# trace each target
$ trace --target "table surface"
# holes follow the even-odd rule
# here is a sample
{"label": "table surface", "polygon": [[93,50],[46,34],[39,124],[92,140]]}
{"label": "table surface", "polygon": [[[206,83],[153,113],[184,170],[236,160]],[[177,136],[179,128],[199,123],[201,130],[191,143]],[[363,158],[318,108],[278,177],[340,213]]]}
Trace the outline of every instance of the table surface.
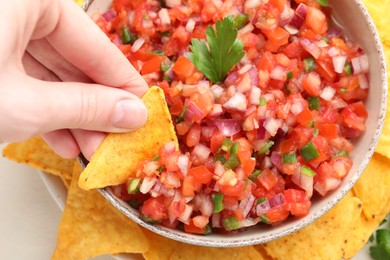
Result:
{"label": "table surface", "polygon": [[[0,212],[0,259],[18,259],[41,260],[50,259],[55,246],[57,229],[61,216],[61,211],[54,201],[43,183],[36,170],[27,166],[12,162],[0,157],[0,203],[1,207]],[[357,260],[368,260],[367,247],[352,259]],[[113,258],[109,256],[103,256],[94,259],[105,260],[112,260]],[[5,146],[0,145],[0,151]]]}

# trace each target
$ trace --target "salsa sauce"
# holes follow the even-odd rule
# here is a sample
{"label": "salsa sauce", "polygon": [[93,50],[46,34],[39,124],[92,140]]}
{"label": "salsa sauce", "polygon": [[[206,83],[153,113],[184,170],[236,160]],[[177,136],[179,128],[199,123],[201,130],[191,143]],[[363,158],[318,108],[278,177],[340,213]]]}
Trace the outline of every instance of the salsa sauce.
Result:
{"label": "salsa sauce", "polygon": [[[143,220],[175,228],[183,228],[186,233],[207,234],[216,231],[230,232],[261,223],[275,224],[285,220],[290,216],[302,217],[308,215],[313,197],[321,197],[338,188],[353,165],[349,154],[353,148],[351,141],[364,134],[367,112],[363,102],[369,91],[368,70],[368,57],[359,46],[342,37],[340,29],[327,27],[331,24],[331,10],[326,1],[306,0],[271,0],[267,1],[213,0],[164,0],[113,0],[112,9],[102,15],[95,15],[93,19],[151,85],[159,85],[164,91],[179,141],[180,151],[176,151],[174,143],[165,144],[155,158],[139,163],[136,175],[123,184],[113,188],[116,195],[140,210]],[[228,72],[226,76],[217,82],[212,83],[190,59],[192,39],[206,39],[206,30],[227,17],[232,20],[245,54]]]}

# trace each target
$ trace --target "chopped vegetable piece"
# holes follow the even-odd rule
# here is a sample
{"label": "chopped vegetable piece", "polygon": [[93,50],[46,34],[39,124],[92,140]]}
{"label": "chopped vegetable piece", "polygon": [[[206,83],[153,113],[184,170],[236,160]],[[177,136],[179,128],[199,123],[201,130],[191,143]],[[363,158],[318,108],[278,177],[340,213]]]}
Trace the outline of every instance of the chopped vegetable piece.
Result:
{"label": "chopped vegetable piece", "polygon": [[210,80],[214,83],[221,82],[234,65],[244,57],[245,53],[243,50],[243,43],[237,37],[237,31],[234,27],[233,16],[225,17],[222,21],[217,21],[215,30],[210,25],[207,29],[206,33],[209,49],[207,46],[205,41],[193,38],[191,42],[190,50],[193,52],[187,55],[196,68],[200,71]]}
{"label": "chopped vegetable piece", "polygon": [[317,0],[317,2],[322,6],[326,6],[324,7],[328,6],[328,0]]}
{"label": "chopped vegetable piece", "polygon": [[136,39],[136,37],[135,36],[130,33],[132,32],[130,32],[128,27],[123,27],[122,30],[122,43],[125,44],[133,44]]}
{"label": "chopped vegetable piece", "polygon": [[215,161],[219,161],[223,163],[223,165],[226,161],[225,157],[222,155],[218,155],[215,157]]}
{"label": "chopped vegetable piece", "polygon": [[291,164],[296,162],[296,154],[294,153],[284,153],[282,157],[283,164]]}
{"label": "chopped vegetable piece", "polygon": [[267,201],[267,198],[259,198],[256,203],[257,204],[259,204],[263,202]]}
{"label": "chopped vegetable piece", "polygon": [[288,71],[287,74],[287,80],[289,80],[293,79],[293,72],[292,71]]}
{"label": "chopped vegetable piece", "polygon": [[231,146],[230,150],[230,154],[235,155],[239,154],[238,153],[239,147],[239,143],[237,142],[233,142],[235,143]]}
{"label": "chopped vegetable piece", "polygon": [[235,217],[229,217],[231,218],[227,218],[223,219],[223,224],[224,228],[228,231],[231,231],[239,228],[239,223]]}
{"label": "chopped vegetable piece", "polygon": [[221,212],[224,208],[223,202],[224,194],[220,193],[215,193],[213,194],[212,195],[213,208],[213,212],[216,213],[217,213]]}
{"label": "chopped vegetable piece", "polygon": [[249,15],[247,14],[239,14],[235,16],[234,21],[233,29],[239,30],[240,29],[245,26],[245,25],[248,21],[249,19]]}
{"label": "chopped vegetable piece", "polygon": [[258,152],[259,156],[260,155],[267,153],[269,150],[274,144],[274,142],[272,141],[270,141],[266,143]]}
{"label": "chopped vegetable piece", "polygon": [[141,183],[141,179],[139,178],[133,178],[135,179],[131,179],[129,182],[127,190],[128,194],[134,194],[138,192],[139,191],[139,187]]}
{"label": "chopped vegetable piece", "polygon": [[316,147],[313,142],[309,142],[309,143],[305,145],[305,146],[300,149],[300,152],[303,158],[308,162],[319,157],[320,157],[320,155]]}
{"label": "chopped vegetable piece", "polygon": [[304,165],[304,166],[301,167],[301,173],[305,174],[306,175],[311,177],[316,175],[316,172],[314,171],[310,168]]}
{"label": "chopped vegetable piece", "polygon": [[259,106],[266,106],[267,103],[265,97],[261,97],[260,99]]}
{"label": "chopped vegetable piece", "polygon": [[349,76],[352,75],[352,68],[351,63],[347,61],[344,68],[344,72],[347,73],[345,74]]}
{"label": "chopped vegetable piece", "polygon": [[179,123],[184,121],[184,116],[187,110],[187,106],[184,106],[183,110],[180,114],[178,118],[176,119],[176,123]]}
{"label": "chopped vegetable piece", "polygon": [[304,63],[306,72],[309,72],[313,71],[316,67],[315,60],[312,58],[307,58],[303,61]]}
{"label": "chopped vegetable piece", "polygon": [[319,97],[309,97],[308,100],[310,110],[319,110],[320,106],[320,102]]}
{"label": "chopped vegetable piece", "polygon": [[234,142],[229,139],[225,138],[223,141],[221,148],[222,150],[226,152],[229,151],[233,144],[233,143]]}
{"label": "chopped vegetable piece", "polygon": [[248,178],[252,180],[256,179],[257,175],[258,177],[262,171],[260,170],[255,170]]}
{"label": "chopped vegetable piece", "polygon": [[225,168],[234,170],[239,166],[240,162],[239,158],[236,155],[232,154],[224,164],[224,166]]}
{"label": "chopped vegetable piece", "polygon": [[345,156],[349,156],[349,155],[348,151],[347,151],[343,149],[343,150],[340,151],[333,156],[334,158],[339,157]]}
{"label": "chopped vegetable piece", "polygon": [[262,214],[259,216],[261,221],[266,224],[270,223],[269,218],[267,217],[263,214]]}

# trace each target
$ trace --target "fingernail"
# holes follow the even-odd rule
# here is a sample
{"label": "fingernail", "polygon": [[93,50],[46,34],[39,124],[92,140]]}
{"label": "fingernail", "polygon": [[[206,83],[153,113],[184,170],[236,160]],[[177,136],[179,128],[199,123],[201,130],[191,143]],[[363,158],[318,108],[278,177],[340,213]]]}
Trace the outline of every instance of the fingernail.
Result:
{"label": "fingernail", "polygon": [[125,99],[118,102],[115,107],[113,117],[113,123],[115,127],[126,129],[133,129],[138,128],[145,124],[147,117],[147,111],[145,105],[139,100]]}

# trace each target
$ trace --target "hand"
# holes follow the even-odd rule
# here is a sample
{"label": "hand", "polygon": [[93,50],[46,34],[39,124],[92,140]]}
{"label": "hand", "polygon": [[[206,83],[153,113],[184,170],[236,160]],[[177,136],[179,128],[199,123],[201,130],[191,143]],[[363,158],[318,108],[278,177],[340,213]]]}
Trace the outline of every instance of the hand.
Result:
{"label": "hand", "polygon": [[60,155],[66,158],[76,157],[81,151],[89,159],[104,137],[106,132],[123,132],[132,130],[145,124],[147,113],[146,108],[139,99],[148,89],[147,84],[120,51],[72,0],[0,0],[0,16],[2,20],[0,31],[3,40],[0,46],[0,115],[0,140],[6,142],[20,141],[41,134],[48,144]]}

